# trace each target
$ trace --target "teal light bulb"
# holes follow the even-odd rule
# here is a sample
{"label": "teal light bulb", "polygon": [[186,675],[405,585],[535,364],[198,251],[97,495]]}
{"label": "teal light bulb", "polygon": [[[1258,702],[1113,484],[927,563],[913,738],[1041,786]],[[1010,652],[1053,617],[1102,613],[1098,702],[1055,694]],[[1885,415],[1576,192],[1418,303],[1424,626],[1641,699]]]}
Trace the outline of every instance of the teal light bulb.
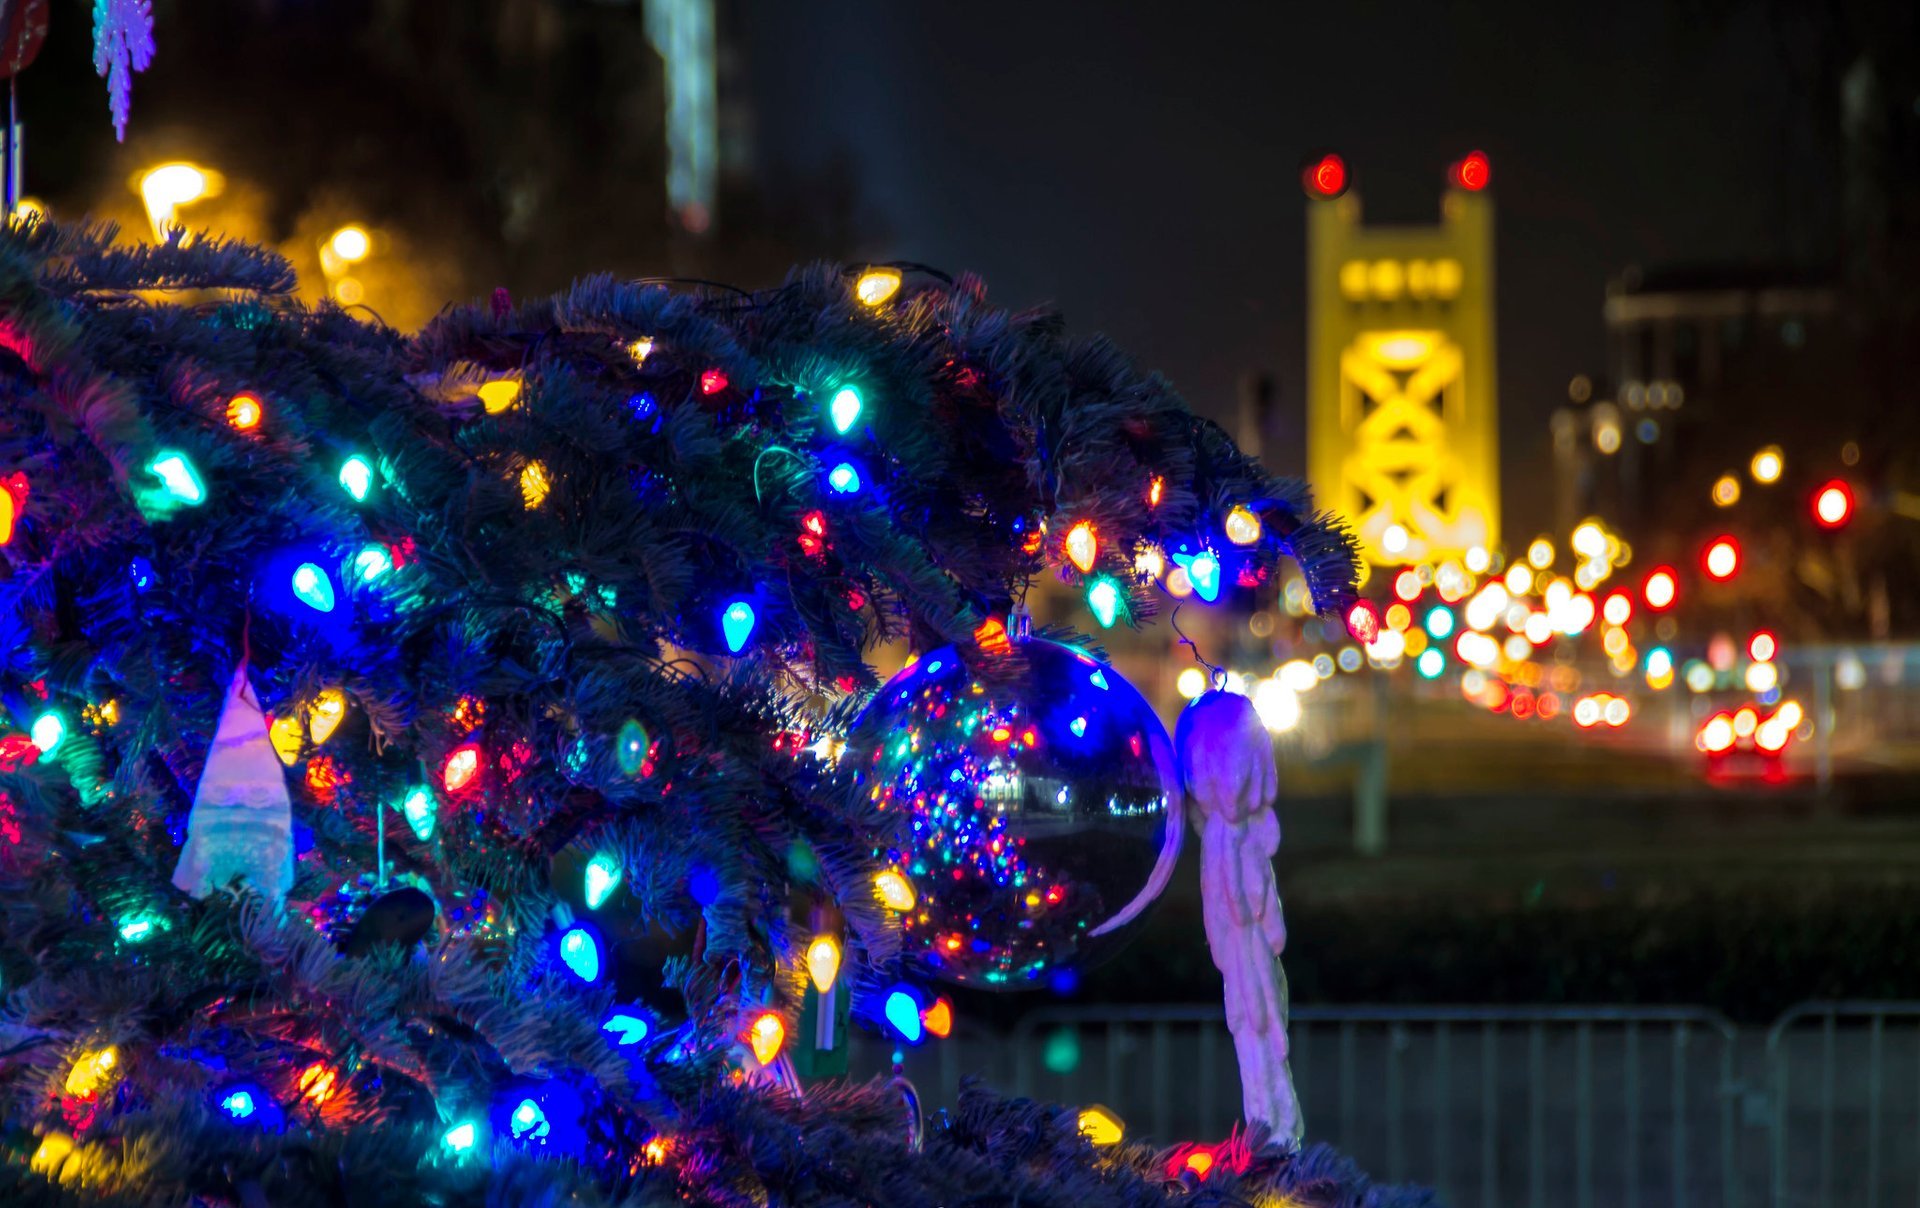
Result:
{"label": "teal light bulb", "polygon": [[339,473],[339,482],[355,502],[365,501],[373,486],[373,467],[367,458],[356,454],[345,461]]}
{"label": "teal light bulb", "polygon": [[291,581],[292,589],[297,598],[318,612],[329,613],[334,609],[336,602],[334,588],[327,574],[314,563],[302,563],[294,572]]}
{"label": "teal light bulb", "polygon": [[623,871],[618,860],[610,854],[602,853],[593,857],[585,868],[583,891],[585,903],[588,909],[597,909],[607,901],[623,879]]}
{"label": "teal light bulb", "polygon": [[847,385],[834,394],[830,406],[830,418],[835,431],[844,435],[852,428],[858,420],[863,408],[862,398],[856,388]]}
{"label": "teal light bulb", "polygon": [[190,460],[183,453],[168,451],[160,454],[147,464],[147,470],[159,478],[166,493],[176,501],[191,505],[200,505],[206,498],[204,484]]}
{"label": "teal light bulb", "polygon": [[414,787],[404,799],[401,808],[402,814],[416,838],[423,842],[431,839],[435,831],[437,819],[437,806],[430,792],[425,787]]}
{"label": "teal light bulb", "polygon": [[736,600],[727,605],[722,615],[723,636],[730,652],[737,654],[744,648],[757,623],[757,617],[751,604],[743,600]]}

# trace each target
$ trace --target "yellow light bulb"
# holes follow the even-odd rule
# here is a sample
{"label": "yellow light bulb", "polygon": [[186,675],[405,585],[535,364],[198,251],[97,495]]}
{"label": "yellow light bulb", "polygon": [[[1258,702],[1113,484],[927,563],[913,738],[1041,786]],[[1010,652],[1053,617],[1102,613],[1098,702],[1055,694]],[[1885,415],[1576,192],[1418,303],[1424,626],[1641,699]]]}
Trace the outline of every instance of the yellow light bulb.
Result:
{"label": "yellow light bulb", "polygon": [[544,501],[551,491],[551,484],[547,470],[542,462],[535,460],[529,462],[521,472],[519,483],[524,505],[527,510],[537,509]]}
{"label": "yellow light bulb", "polygon": [[[337,688],[328,688],[318,694],[309,709],[309,728],[314,745],[322,745],[330,738],[344,718],[347,706],[346,694]],[[297,747],[297,731],[296,727],[296,751]]]}
{"label": "yellow light bulb", "polygon": [[72,1138],[64,1132],[56,1131],[49,1133],[43,1138],[30,1159],[30,1169],[36,1173],[49,1174],[57,1168],[75,1148]]}
{"label": "yellow light bulb", "polygon": [[855,282],[855,295],[862,304],[871,307],[880,306],[895,296],[901,287],[903,278],[899,270],[886,267],[867,269]]}
{"label": "yellow light bulb", "polygon": [[117,1063],[117,1049],[110,1045],[101,1049],[82,1055],[70,1069],[64,1085],[66,1095],[78,1098],[89,1098],[110,1078]]}
{"label": "yellow light bulb", "polygon": [[636,367],[643,365],[652,352],[655,346],[655,340],[649,336],[644,336],[631,341],[627,346],[627,350]]}
{"label": "yellow light bulb", "polygon": [[874,880],[875,887],[884,905],[891,910],[904,913],[914,908],[917,896],[911,881],[897,869],[889,868],[876,873]]}
{"label": "yellow light bulb", "polygon": [[516,378],[505,378],[487,382],[478,387],[477,394],[487,414],[498,414],[517,405],[522,389],[522,382]]}
{"label": "yellow light bulb", "polygon": [[1096,531],[1092,522],[1083,520],[1072,526],[1066,537],[1065,548],[1070,561],[1083,573],[1090,571],[1097,557],[1097,542]]}
{"label": "yellow light bulb", "polygon": [[292,715],[274,719],[269,728],[270,743],[283,764],[290,767],[296,761],[302,746],[302,734],[297,718]]}
{"label": "yellow light bulb", "polygon": [[1124,1123],[1116,1114],[1104,1106],[1096,1104],[1081,1109],[1078,1118],[1079,1131],[1095,1146],[1107,1146],[1117,1144],[1124,1138]]}
{"label": "yellow light bulb", "polygon": [[806,952],[806,961],[810,976],[817,991],[823,995],[832,988],[840,968],[842,957],[840,944],[833,936],[821,935],[812,940]]}
{"label": "yellow light bulb", "polygon": [[779,1016],[772,1012],[765,1012],[755,1020],[750,1031],[750,1044],[756,1058],[762,1066],[769,1065],[778,1057],[785,1039],[785,1027]]}
{"label": "yellow light bulb", "polygon": [[1224,527],[1227,537],[1235,544],[1244,546],[1253,544],[1260,540],[1262,533],[1262,525],[1257,515],[1244,506],[1236,506],[1228,514]]}

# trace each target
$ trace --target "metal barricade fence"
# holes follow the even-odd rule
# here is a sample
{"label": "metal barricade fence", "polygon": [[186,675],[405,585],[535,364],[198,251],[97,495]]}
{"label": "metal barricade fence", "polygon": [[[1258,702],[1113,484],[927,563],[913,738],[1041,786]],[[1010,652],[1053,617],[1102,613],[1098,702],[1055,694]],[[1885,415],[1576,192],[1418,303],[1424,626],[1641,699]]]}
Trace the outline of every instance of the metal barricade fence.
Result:
{"label": "metal barricade fence", "polygon": [[1773,1206],[1844,1204],[1867,1208],[1920,1202],[1920,1002],[1818,1002],[1799,1005],[1786,1012],[1766,1034],[1766,1060],[1770,1078],[1770,1180]]}

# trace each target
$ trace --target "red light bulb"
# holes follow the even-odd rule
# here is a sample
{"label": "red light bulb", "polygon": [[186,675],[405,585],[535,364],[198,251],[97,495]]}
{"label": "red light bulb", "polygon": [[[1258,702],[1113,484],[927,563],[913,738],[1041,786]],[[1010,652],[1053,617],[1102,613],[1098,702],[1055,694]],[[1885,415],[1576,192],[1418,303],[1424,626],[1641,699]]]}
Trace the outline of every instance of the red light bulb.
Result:
{"label": "red light bulb", "polygon": [[1350,606],[1345,619],[1348,630],[1354,639],[1364,645],[1372,645],[1378,638],[1381,625],[1381,618],[1378,610],[1371,601],[1360,599]]}

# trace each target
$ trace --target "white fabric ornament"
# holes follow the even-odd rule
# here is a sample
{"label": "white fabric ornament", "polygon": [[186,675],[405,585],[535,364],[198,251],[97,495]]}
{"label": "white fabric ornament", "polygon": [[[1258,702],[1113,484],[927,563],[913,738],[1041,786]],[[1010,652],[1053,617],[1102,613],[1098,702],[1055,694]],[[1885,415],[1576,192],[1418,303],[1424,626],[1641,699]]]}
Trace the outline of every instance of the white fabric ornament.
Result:
{"label": "white fabric ornament", "polygon": [[1240,1067],[1245,1119],[1266,1123],[1280,1142],[1298,1147],[1304,1126],[1288,1067],[1287,986],[1280,960],[1286,933],[1272,861],[1280,842],[1280,827],[1272,804],[1277,793],[1277,772],[1270,738],[1248,697],[1215,690],[1200,696],[1181,715],[1176,726],[1176,748],[1189,816],[1200,835],[1204,926],[1214,963],[1223,976],[1226,1016]]}
{"label": "white fabric ornament", "polygon": [[270,741],[267,722],[241,662],[227,691],[189,816],[187,840],[173,878],[175,886],[199,899],[227,886],[237,875],[245,878],[247,885],[280,908],[294,879],[291,805],[282,767]]}

